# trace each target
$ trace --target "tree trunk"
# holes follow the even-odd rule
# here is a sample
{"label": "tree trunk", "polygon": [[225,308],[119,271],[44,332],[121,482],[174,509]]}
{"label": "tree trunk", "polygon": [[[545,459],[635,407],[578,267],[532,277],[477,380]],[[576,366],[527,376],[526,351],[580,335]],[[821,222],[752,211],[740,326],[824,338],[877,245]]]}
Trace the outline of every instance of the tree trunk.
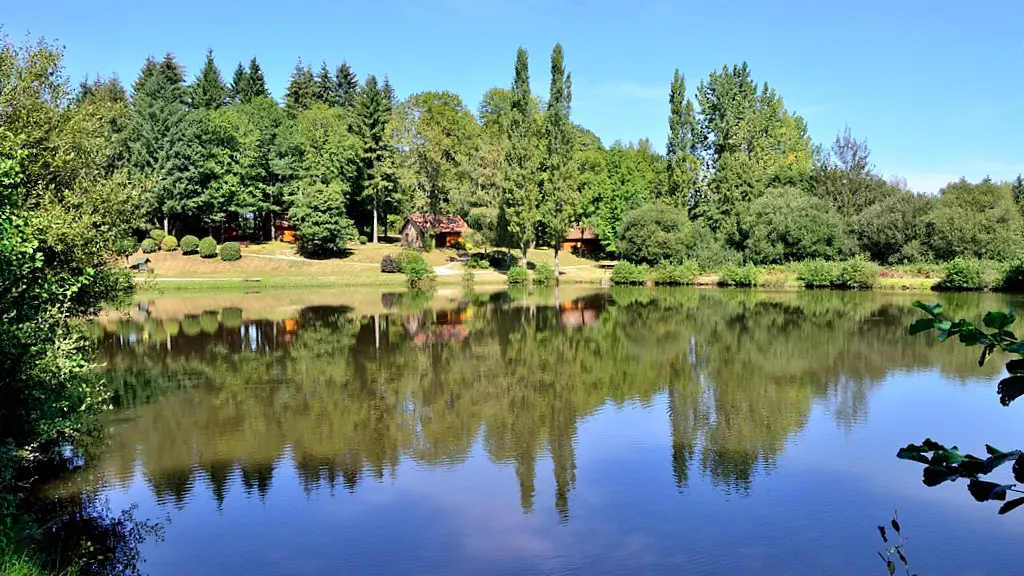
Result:
{"label": "tree trunk", "polygon": [[560,267],[559,263],[560,247],[560,242],[555,242],[554,247],[554,280],[556,287],[559,282]]}
{"label": "tree trunk", "polygon": [[163,220],[163,230],[165,234],[169,234],[169,221],[167,217],[165,216]]}
{"label": "tree trunk", "polygon": [[274,234],[274,220],[275,220],[273,212],[269,213],[268,234],[268,241],[275,241]]}
{"label": "tree trunk", "polygon": [[372,244],[378,244],[378,211],[376,201],[374,201],[373,214],[373,223]]}
{"label": "tree trunk", "polygon": [[522,265],[524,269],[528,269],[528,261],[527,257],[528,247],[528,242],[524,241],[521,246],[522,252]]}

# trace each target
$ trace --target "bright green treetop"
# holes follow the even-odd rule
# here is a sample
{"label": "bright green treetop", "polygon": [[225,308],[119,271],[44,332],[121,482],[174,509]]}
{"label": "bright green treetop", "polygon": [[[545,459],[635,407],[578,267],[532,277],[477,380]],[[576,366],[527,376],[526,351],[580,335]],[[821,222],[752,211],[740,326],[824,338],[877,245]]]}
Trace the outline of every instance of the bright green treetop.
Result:
{"label": "bright green treetop", "polygon": [[505,189],[499,216],[499,226],[522,252],[524,266],[527,251],[534,241],[536,225],[538,220],[538,145],[539,135],[534,115],[534,100],[530,91],[528,53],[520,46],[517,53],[508,126],[508,145],[506,149],[506,168]]}
{"label": "bright green treetop", "polygon": [[579,221],[581,206],[577,157],[577,132],[570,119],[572,94],[571,89],[571,75],[565,71],[562,46],[556,43],[551,56],[551,79],[548,103],[544,116],[544,127],[548,152],[544,158],[542,186],[540,190],[540,218],[544,225],[546,239],[555,249],[555,274],[557,279],[559,264],[559,248],[571,225]]}
{"label": "bright green treetop", "polygon": [[225,105],[229,96],[229,90],[222,79],[221,74],[215,63],[212,48],[207,53],[204,65],[191,87],[190,104],[192,109],[215,109]]}
{"label": "bright green treetop", "polygon": [[700,168],[699,153],[699,133],[692,100],[686,97],[685,77],[677,69],[674,74],[670,90],[669,101],[670,105],[669,128],[667,143],[668,174],[667,195],[672,202],[681,207],[691,206],[692,195],[696,186]]}

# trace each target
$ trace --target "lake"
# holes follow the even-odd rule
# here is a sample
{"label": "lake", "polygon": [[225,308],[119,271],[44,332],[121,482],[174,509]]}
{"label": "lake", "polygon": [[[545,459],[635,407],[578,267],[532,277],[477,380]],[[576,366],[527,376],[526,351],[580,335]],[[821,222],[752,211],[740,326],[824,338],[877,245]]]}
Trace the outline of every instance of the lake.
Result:
{"label": "lake", "polygon": [[954,315],[979,320],[986,309],[1004,309],[1016,301],[1005,296],[673,289],[602,291],[385,293],[361,290],[152,298],[134,305],[129,316],[108,315],[93,325],[116,408],[105,417],[103,444],[88,451],[83,468],[54,489],[105,496],[114,511],[137,503],[137,515],[161,525],[162,536],[141,544],[142,570],[152,575],[189,574],[886,574],[877,527],[899,510],[913,571],[923,574],[1009,574],[1018,570],[1024,511],[998,517],[996,504],[974,502],[962,482],[927,488],[921,482],[922,466],[894,458],[898,447],[930,437],[981,454],[987,441],[1007,450],[1024,445],[1019,406],[1001,407],[994,387],[1004,371],[998,359],[979,369],[976,349],[936,341],[933,334],[908,337],[907,326],[920,315],[912,300],[943,301]]}

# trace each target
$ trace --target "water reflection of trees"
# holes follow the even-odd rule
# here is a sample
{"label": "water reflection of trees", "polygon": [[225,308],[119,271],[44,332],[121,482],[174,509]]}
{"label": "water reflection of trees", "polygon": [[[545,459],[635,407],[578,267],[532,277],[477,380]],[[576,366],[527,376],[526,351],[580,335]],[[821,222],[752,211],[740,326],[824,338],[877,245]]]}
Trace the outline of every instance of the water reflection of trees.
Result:
{"label": "water reflection of trees", "polygon": [[893,371],[936,368],[956,380],[979,376],[973,353],[904,337],[912,313],[907,300],[874,294],[808,292],[779,294],[727,292],[625,290],[551,307],[498,298],[444,311],[420,310],[353,319],[344,308],[306,308],[287,321],[243,320],[240,312],[224,310],[184,319],[176,331],[173,321],[121,322],[101,336],[101,348],[122,409],[97,469],[115,481],[129,482],[138,462],[159,501],[182,506],[200,481],[222,503],[233,479],[238,479],[248,494],[265,496],[278,466],[290,461],[307,492],[322,488],[355,490],[363,480],[394,476],[403,457],[425,466],[451,466],[468,458],[477,438],[492,461],[512,465],[519,480],[523,510],[534,508],[536,460],[547,453],[554,464],[556,510],[563,521],[569,518],[568,498],[576,482],[574,443],[578,422],[608,402],[649,401],[666,394],[673,438],[671,469],[681,490],[696,470],[724,489],[745,491],[757,475],[771,469],[791,436],[803,428],[815,402],[826,405],[840,426],[851,426],[864,417],[869,389]]}

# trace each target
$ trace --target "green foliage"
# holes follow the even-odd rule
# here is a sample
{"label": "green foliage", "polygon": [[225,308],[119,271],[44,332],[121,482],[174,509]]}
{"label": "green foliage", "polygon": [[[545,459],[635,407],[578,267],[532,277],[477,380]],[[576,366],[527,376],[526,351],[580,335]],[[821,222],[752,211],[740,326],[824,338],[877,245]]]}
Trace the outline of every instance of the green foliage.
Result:
{"label": "green foliage", "polygon": [[192,235],[186,235],[181,239],[180,246],[181,253],[184,255],[193,255],[199,253],[200,241],[198,238]]}
{"label": "green foliage", "polygon": [[962,179],[943,189],[932,210],[924,217],[925,239],[930,250],[939,261],[948,261],[959,257],[1005,261],[1015,256],[1022,248],[1021,228],[1022,224],[1021,214],[1014,202],[1009,184],[996,184],[987,179],[977,184],[971,184]]}
{"label": "green foliage", "polygon": [[[378,240],[377,215],[384,211],[394,211],[400,203],[395,148],[392,143],[393,115],[395,103],[394,92],[387,78],[380,86],[375,76],[369,75],[366,80],[363,89],[358,91],[355,106],[355,131],[362,143],[363,152],[357,176],[360,206],[363,211],[371,215],[373,226],[372,234],[374,242]],[[338,96],[339,102],[345,98],[339,87]]]}
{"label": "green foliage", "polygon": [[397,259],[400,269],[406,276],[410,287],[415,288],[421,287],[434,279],[434,271],[432,267],[421,253],[411,250],[405,250],[399,254]]}
{"label": "green foliage", "polygon": [[700,271],[699,266],[693,262],[686,262],[680,264],[664,263],[660,263],[653,268],[651,275],[654,284],[659,285],[689,285],[693,283],[699,275]]}
{"label": "green foliage", "polygon": [[553,267],[545,262],[542,262],[535,265],[533,276],[533,284],[540,286],[548,286],[556,284],[558,281]]}
{"label": "green foliage", "polygon": [[1008,265],[999,283],[1000,290],[1011,292],[1024,292],[1024,261],[1019,260]]}
{"label": "green foliage", "polygon": [[193,109],[214,109],[222,107],[226,104],[230,94],[229,88],[225,84],[214,61],[212,49],[208,49],[205,62],[203,67],[190,88],[190,104]]}
{"label": "green foliage", "polygon": [[867,289],[877,285],[881,269],[873,263],[861,257],[841,262],[832,262],[821,260],[813,260],[802,262],[797,267],[797,278],[806,288],[828,288]]}
{"label": "green foliage", "polygon": [[199,243],[198,251],[200,256],[207,259],[216,257],[218,252],[217,249],[217,242],[211,237],[204,237]]}
{"label": "green foliage", "polygon": [[797,278],[804,286],[809,288],[832,287],[838,285],[841,272],[839,263],[819,259],[801,262],[797,267]]}
{"label": "green foliage", "polygon": [[142,241],[141,246],[141,251],[146,254],[150,254],[155,253],[159,251],[159,245],[153,238],[147,238]]}
{"label": "green foliage", "polygon": [[385,254],[382,258],[380,266],[381,273],[397,273],[401,272],[401,268],[397,259],[391,254]]}
{"label": "green foliage", "polygon": [[669,128],[666,157],[668,162],[666,198],[676,207],[689,208],[693,200],[700,168],[699,147],[700,135],[692,100],[686,96],[685,78],[676,68],[671,85],[669,100],[670,105]]}
{"label": "green foliage", "polygon": [[872,262],[862,257],[858,257],[841,263],[840,262],[839,287],[850,289],[869,289],[877,285],[880,274],[880,267]]}
{"label": "green foliage", "polygon": [[220,320],[222,325],[226,328],[233,329],[241,326],[243,318],[243,313],[242,309],[235,307],[225,308],[221,311]]}
{"label": "green foliage", "polygon": [[985,288],[982,272],[982,265],[980,261],[972,259],[958,257],[947,264],[944,276],[937,286],[947,290],[977,290]]}
{"label": "green foliage", "polygon": [[651,265],[663,262],[673,262],[682,261],[688,255],[690,239],[690,225],[684,210],[656,202],[641,207],[628,213],[623,217],[617,240],[617,245],[620,255],[630,262]]}
{"label": "green foliage", "polygon": [[890,264],[923,262],[931,260],[931,256],[927,251],[924,219],[936,201],[932,196],[914,194],[900,191],[877,203],[869,206],[856,217],[854,225],[857,244],[877,262]]}
{"label": "green foliage", "polygon": [[895,510],[890,525],[899,540],[890,546],[890,542],[886,527],[879,525],[877,528],[881,538],[886,547],[886,554],[879,552],[879,556],[885,564],[887,572],[891,576],[895,575],[896,565],[893,559],[894,555],[900,562],[904,568],[906,576],[912,576],[909,567],[909,563],[906,555],[905,540],[902,534],[900,524],[898,519],[898,515]]}
{"label": "green foliage", "polygon": [[229,262],[240,260],[242,256],[241,253],[241,248],[238,242],[225,242],[220,248],[220,257],[222,261]]}
{"label": "green foliage", "polygon": [[511,285],[517,285],[528,284],[530,280],[528,272],[526,268],[519,266],[514,266],[507,271],[507,282]]}
{"label": "green foliage", "polygon": [[520,248],[524,265],[528,247],[533,242],[538,218],[539,144],[539,128],[536,121],[536,104],[530,90],[528,59],[527,51],[520,46],[517,53],[514,78],[507,124],[507,144],[505,148],[505,169],[504,188],[497,226],[502,237],[508,237],[510,245]]}
{"label": "green foliage", "polygon": [[164,251],[170,252],[178,249],[178,242],[176,238],[172,235],[167,235],[160,242],[160,248]]}
{"label": "green foliage", "polygon": [[344,196],[339,184],[327,185],[313,183],[300,191],[289,214],[291,220],[296,230],[298,252],[304,257],[318,259],[346,256],[349,252],[348,243],[356,238],[357,232],[354,225],[345,214]]}
{"label": "green foliage", "polygon": [[751,262],[763,264],[777,264],[808,259],[836,259],[850,252],[850,241],[843,218],[825,202],[793,188],[769,189],[762,197],[752,202],[741,217],[741,233],[744,238],[744,250]]}
{"label": "green foliage", "polygon": [[358,238],[358,243],[362,245],[364,245],[368,243],[368,238],[364,235],[359,235]]}
{"label": "green foliage", "polygon": [[480,252],[471,255],[465,266],[468,269],[479,269],[484,270],[489,269],[491,265],[487,254]]}
{"label": "green foliage", "polygon": [[757,267],[751,264],[741,266],[730,266],[724,269],[720,274],[718,283],[723,286],[736,287],[757,287],[760,283],[760,272]]}
{"label": "green foliage", "polygon": [[159,229],[152,229],[149,233],[149,237],[159,244],[164,238],[167,234],[163,230]]}
{"label": "green foliage", "polygon": [[641,285],[647,282],[650,270],[645,264],[636,264],[626,261],[619,261],[613,268],[611,274],[611,283],[617,285]]}

